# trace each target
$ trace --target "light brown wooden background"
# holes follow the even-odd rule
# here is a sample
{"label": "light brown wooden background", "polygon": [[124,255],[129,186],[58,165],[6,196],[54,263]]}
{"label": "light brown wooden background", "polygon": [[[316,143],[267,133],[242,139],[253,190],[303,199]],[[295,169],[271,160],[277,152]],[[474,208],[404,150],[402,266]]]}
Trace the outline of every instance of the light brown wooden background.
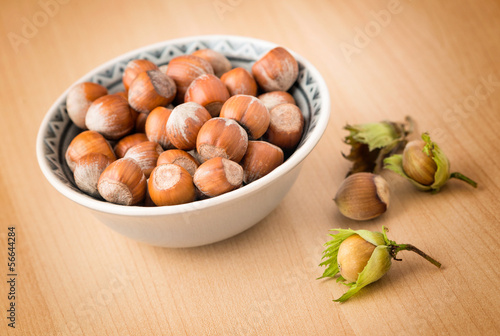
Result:
{"label": "light brown wooden background", "polygon": [[[0,334],[39,335],[421,335],[498,335],[500,331],[499,254],[500,166],[500,3],[496,1],[409,1],[277,1],[233,0],[184,1],[98,1],[66,0],[44,23],[41,3],[34,0],[1,1],[0,20],[0,175],[1,236],[0,257]],[[319,69],[328,84],[332,102],[331,119],[324,137],[306,161],[298,181],[278,208],[267,218],[248,231],[220,243],[193,249],[164,249],[137,243],[112,232],[81,207],[56,192],[42,176],[35,158],[35,138],[43,116],[55,99],[78,78],[102,63],[132,49],[171,38],[208,33],[245,35],[270,40],[301,53]],[[408,113],[418,121],[419,131],[430,131],[451,160],[453,168],[479,181],[478,190],[453,180],[438,195],[423,194],[391,173],[384,173],[394,188],[391,209],[379,219],[361,224],[342,218],[331,201],[349,166],[339,153],[348,149],[342,142],[344,124],[403,119]],[[402,262],[395,262],[390,273],[345,304],[331,302],[347,289],[333,281],[315,281],[324,269],[317,267],[329,228],[344,228],[380,230],[382,225],[390,227],[390,238],[418,246],[442,262],[440,270],[410,252],[401,252]],[[6,226],[17,227],[18,282],[17,327],[14,332],[6,327]],[[41,26],[16,48],[8,39],[9,32],[22,36],[26,20],[33,23],[34,15]],[[391,9],[394,13],[378,25],[374,13]],[[360,39],[358,31],[368,30],[369,38]],[[351,58],[342,52],[351,45]],[[468,109],[452,110],[465,104]]]}

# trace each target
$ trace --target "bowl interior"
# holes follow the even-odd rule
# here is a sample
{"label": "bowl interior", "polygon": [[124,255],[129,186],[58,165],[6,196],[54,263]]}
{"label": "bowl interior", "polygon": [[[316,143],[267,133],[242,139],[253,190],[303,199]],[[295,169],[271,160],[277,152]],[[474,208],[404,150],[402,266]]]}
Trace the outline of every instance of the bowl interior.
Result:
{"label": "bowl interior", "polygon": [[[191,53],[199,49],[209,48],[224,54],[231,62],[234,67],[242,67],[250,70],[253,63],[276,45],[266,41],[235,36],[200,36],[162,42],[133,51],[112,60],[85,75],[78,82],[88,81],[98,83],[108,88],[110,94],[123,90],[122,79],[123,72],[128,62],[133,59],[147,59],[160,66],[168,64],[171,59],[177,56]],[[84,201],[86,206],[93,206],[102,203],[118,212],[129,211],[122,208],[139,208],[115,205],[92,198],[79,190],[74,183],[73,176],[64,158],[67,147],[73,138],[82,131],[73,124],[69,118],[66,108],[66,98],[69,88],[59,98],[46,115],[39,132],[37,143],[37,152],[40,165],[45,175],[57,189],[75,201]],[[266,176],[244,187],[214,199],[235,196],[246,188],[258,188],[271,179],[285,173],[303,160],[319,140],[326,126],[329,116],[329,97],[325,83],[315,68],[299,55],[292,52],[299,64],[299,78],[289,91],[294,97],[304,116],[305,124],[303,136],[296,150],[282,165]],[[196,201],[209,204],[213,199]],[[153,213],[157,208],[146,208]],[[167,208],[183,207],[181,205]]]}

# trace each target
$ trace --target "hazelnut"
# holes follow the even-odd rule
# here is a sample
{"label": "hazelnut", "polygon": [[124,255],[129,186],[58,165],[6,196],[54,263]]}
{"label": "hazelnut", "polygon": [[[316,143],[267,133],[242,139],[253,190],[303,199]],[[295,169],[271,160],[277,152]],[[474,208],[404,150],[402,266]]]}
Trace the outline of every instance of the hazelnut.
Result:
{"label": "hazelnut", "polygon": [[284,156],[283,152],[279,147],[264,141],[249,141],[247,151],[241,162],[244,172],[244,182],[247,184],[252,182],[266,175],[284,162]]}
{"label": "hazelnut", "polygon": [[151,172],[157,164],[158,157],[163,151],[162,147],[158,143],[150,141],[146,141],[138,144],[130,148],[126,153],[124,157],[134,159],[138,163],[147,179],[151,173]]}
{"label": "hazelnut", "polygon": [[192,150],[188,152],[197,162],[202,163],[205,161],[197,151],[196,149],[194,150]]}
{"label": "hazelnut", "polygon": [[287,92],[283,91],[271,91],[273,92],[269,92],[259,95],[258,97],[265,106],[270,111],[276,106],[280,104],[288,103],[292,104],[296,104],[295,100],[292,95]]}
{"label": "hazelnut", "polygon": [[281,47],[277,47],[268,52],[264,56],[254,63],[252,70],[253,75],[260,87],[266,92],[273,91],[286,91],[291,87],[298,77],[298,64],[294,57],[285,49]]}
{"label": "hazelnut", "polygon": [[157,70],[158,66],[150,61],[145,59],[138,59],[134,60],[130,60],[124,70],[122,78],[123,84],[126,91],[128,91],[130,86],[133,81],[140,73],[151,70]]}
{"label": "hazelnut", "polygon": [[363,271],[371,257],[376,247],[374,244],[366,240],[356,233],[343,240],[338,248],[337,261],[339,270],[342,277],[348,282],[356,282],[361,272]]}
{"label": "hazelnut", "polygon": [[209,112],[202,106],[193,102],[189,102],[176,106],[173,110],[166,124],[166,130],[170,141],[172,145],[179,149],[188,150],[194,149],[196,146],[196,140],[199,132],[204,123],[211,118]]}
{"label": "hazelnut", "polygon": [[[140,113],[131,107],[130,106],[130,111],[134,120],[137,121],[137,119]],[[128,103],[128,93],[124,91],[121,91],[114,94],[119,95],[126,99]]]}
{"label": "hazelnut", "polygon": [[[145,133],[145,125],[147,120],[148,114],[146,113],[138,113],[137,118],[135,124],[135,131],[138,133]],[[133,110],[132,107],[131,109]]]}
{"label": "hazelnut", "polygon": [[286,103],[278,105],[270,111],[270,122],[269,127],[264,137],[269,142],[284,149],[293,149],[299,142],[302,135],[304,124],[304,119],[301,110],[295,105]]}
{"label": "hazelnut", "polygon": [[222,75],[221,80],[227,88],[231,96],[242,94],[245,95],[257,96],[257,84],[255,80],[251,74],[245,69],[240,67],[238,67],[229,71]]}
{"label": "hazelnut", "polygon": [[247,149],[248,143],[248,136],[244,129],[235,121],[231,119],[219,118],[212,118],[206,122],[200,129],[196,142],[197,151],[202,160],[200,161],[206,161],[215,157],[221,157],[238,162],[242,159]]}
{"label": "hazelnut", "polygon": [[251,139],[259,139],[266,131],[269,125],[270,119],[269,112],[266,108],[260,101],[260,100],[253,96],[243,95],[236,95],[227,100],[221,110],[220,117],[225,118],[234,119],[248,131]]}
{"label": "hazelnut", "polygon": [[[146,190],[145,197],[143,202],[142,205],[146,207],[156,207],[156,204],[153,202],[149,193],[149,187],[147,187]],[[149,184],[149,179],[147,179],[147,184]]]}
{"label": "hazelnut", "polygon": [[230,70],[231,70],[232,66],[229,60],[222,54],[211,49],[201,49],[192,53],[192,55],[202,58],[209,62],[213,69],[214,73],[217,77],[221,77],[225,73]]}
{"label": "hazelnut", "polygon": [[423,185],[429,186],[433,184],[435,180],[435,176],[437,169],[437,165],[432,156],[425,153],[424,148],[426,145],[425,141],[421,140],[413,140],[406,145],[403,152],[402,164],[404,172],[412,179]]}
{"label": "hazelnut", "polygon": [[168,138],[166,127],[167,121],[170,116],[172,111],[167,108],[159,106],[152,110],[148,116],[145,125],[145,132],[149,140],[156,142],[161,145],[164,149],[168,149],[173,147]]}
{"label": "hazelnut", "polygon": [[84,131],[76,136],[71,142],[68,147],[65,154],[65,158],[68,165],[72,172],[74,171],[77,162],[84,156],[91,153],[100,153],[105,155],[112,161],[116,160],[116,157],[110,145],[102,135],[97,132],[93,131]]}
{"label": "hazelnut", "polygon": [[163,164],[158,166],[152,171],[148,184],[148,189],[151,199],[157,206],[174,205],[186,203],[193,201],[195,198],[195,189],[192,177],[189,172],[180,166],[173,164]]}
{"label": "hazelnut", "polygon": [[185,102],[195,102],[206,108],[212,117],[218,117],[222,106],[229,98],[230,95],[226,87],[219,78],[211,74],[205,74],[194,79],[187,89],[185,96]]}
{"label": "hazelnut", "polygon": [[209,62],[208,62],[202,58],[192,55],[181,55],[173,58],[169,63],[166,72],[166,74],[174,80],[177,88],[177,94],[175,100],[178,104],[184,102],[184,97],[187,89],[194,79],[204,74],[214,74],[213,69]]}
{"label": "hazelnut", "polygon": [[196,159],[191,155],[183,150],[177,149],[171,149],[163,152],[158,158],[157,165],[166,164],[166,163],[179,165],[185,169],[193,176],[195,172],[199,165]]}
{"label": "hazelnut", "polygon": [[165,106],[172,102],[176,94],[176,88],[173,80],[159,70],[149,70],[138,75],[131,84],[129,89],[128,98],[130,106],[139,112],[148,113],[158,106]]}
{"label": "hazelnut", "polygon": [[353,174],[346,178],[339,187],[334,200],[338,207],[340,212],[345,216],[351,219],[358,220],[367,220],[375,218],[383,214],[387,209],[389,205],[390,193],[388,184],[384,178],[379,175],[361,172]]}
{"label": "hazelnut", "polygon": [[205,196],[212,197],[220,195],[238,188],[242,185],[243,177],[243,168],[236,162],[221,157],[217,157],[209,160],[200,165],[194,175],[193,180],[196,186]]}
{"label": "hazelnut", "polygon": [[85,123],[85,119],[88,109],[94,100],[108,94],[107,89],[103,86],[96,83],[88,82],[80,83],[72,87],[68,93],[66,101],[67,112],[70,118],[76,126],[82,129],[87,129]]}
{"label": "hazelnut", "polygon": [[87,113],[85,122],[88,129],[99,132],[107,139],[118,139],[129,133],[134,127],[135,119],[134,121],[130,106],[127,101],[123,96],[115,94],[110,94],[96,99],[89,108]]}
{"label": "hazelnut", "polygon": [[118,141],[114,148],[114,151],[117,157],[117,158],[121,158],[125,156],[126,152],[132,147],[142,142],[148,141],[148,140],[147,136],[143,133],[137,133],[126,136]]}
{"label": "hazelnut", "polygon": [[109,202],[122,205],[136,205],[144,199],[146,191],[146,179],[141,168],[136,161],[130,158],[123,158],[115,161],[108,166],[101,175],[98,182],[98,190],[101,196]]}
{"label": "hazelnut", "polygon": [[106,169],[108,165],[112,163],[112,160],[105,155],[100,153],[91,153],[80,158],[76,164],[74,172],[74,178],[75,182],[79,189],[93,197],[100,197],[97,187],[98,181],[101,174]]}

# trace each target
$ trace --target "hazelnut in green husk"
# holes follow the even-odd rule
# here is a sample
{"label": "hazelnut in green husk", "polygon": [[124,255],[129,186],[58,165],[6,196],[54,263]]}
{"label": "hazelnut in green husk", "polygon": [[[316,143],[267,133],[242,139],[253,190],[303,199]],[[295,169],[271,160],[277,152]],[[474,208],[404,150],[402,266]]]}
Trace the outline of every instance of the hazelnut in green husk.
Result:
{"label": "hazelnut in green husk", "polygon": [[327,267],[323,274],[319,279],[338,276],[337,282],[341,282],[350,287],[348,291],[339,298],[333,301],[340,302],[344,302],[365,286],[378,280],[389,271],[392,259],[397,260],[402,260],[396,258],[397,253],[404,250],[412,251],[418,254],[436,266],[441,267],[440,263],[412,245],[408,244],[397,244],[393,241],[389,240],[386,235],[387,229],[383,226],[383,232],[374,232],[366,230],[334,229],[338,233],[329,235],[334,238],[325,244],[326,248],[323,254],[324,261],[319,265]]}
{"label": "hazelnut in green husk", "polygon": [[456,178],[464,181],[477,188],[477,183],[460,173],[456,172],[450,174],[450,165],[446,156],[436,143],[432,142],[428,133],[422,133],[422,140],[417,140],[409,142],[406,146],[402,155],[393,155],[384,160],[384,168],[388,169],[406,178],[420,190],[427,191],[438,192],[443,185],[451,178]]}
{"label": "hazelnut in green husk", "polygon": [[410,117],[406,117],[406,121],[402,123],[398,122],[384,121],[376,123],[369,123],[354,125],[347,125],[343,128],[351,133],[345,137],[344,142],[351,146],[349,155],[342,154],[344,157],[353,163],[347,175],[348,176],[355,173],[362,172],[369,172],[378,174],[383,169],[383,159],[388,156],[395,153],[406,144],[406,137],[412,132],[413,126],[413,122]]}
{"label": "hazelnut in green husk", "polygon": [[334,200],[340,212],[348,218],[361,221],[375,218],[383,214],[387,209],[389,205],[390,194],[388,184],[384,178],[375,174],[362,172],[351,175],[344,180],[340,186],[335,196]]}

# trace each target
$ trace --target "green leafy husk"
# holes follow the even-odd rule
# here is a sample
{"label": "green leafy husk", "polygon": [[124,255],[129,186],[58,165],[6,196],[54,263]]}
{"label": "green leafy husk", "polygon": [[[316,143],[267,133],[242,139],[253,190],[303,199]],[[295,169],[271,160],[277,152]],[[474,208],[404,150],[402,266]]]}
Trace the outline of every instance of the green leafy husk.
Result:
{"label": "green leafy husk", "polygon": [[424,185],[414,180],[405,173],[403,167],[403,158],[401,154],[396,154],[384,159],[384,168],[390,170],[407,179],[420,190],[425,191],[431,191],[434,193],[439,192],[440,190],[450,178],[457,178],[465,181],[475,187],[477,187],[477,183],[470,179],[459,173],[454,173],[450,174],[450,164],[448,159],[444,153],[436,143],[432,142],[428,133],[423,133],[421,136],[425,143],[423,150],[424,153],[431,157],[436,164],[437,168],[432,185]]}
{"label": "green leafy husk", "polygon": [[407,116],[405,122],[401,123],[387,121],[383,121],[378,123],[370,123],[355,125],[347,125],[343,128],[351,133],[345,137],[344,142],[352,147],[351,148],[349,155],[341,154],[347,159],[354,163],[346,176],[359,172],[366,172],[379,173],[383,167],[383,159],[403,148],[406,143],[406,137],[413,131],[413,120]]}
{"label": "green leafy husk", "polygon": [[332,301],[339,302],[344,302],[355,294],[364,287],[378,280],[390,270],[391,264],[391,257],[389,251],[389,246],[381,245],[376,247],[371,256],[367,264],[363,270],[359,275],[357,281],[351,286],[347,292],[339,298]]}
{"label": "green leafy husk", "polygon": [[[330,230],[338,233],[329,235],[333,238],[325,244],[325,248],[320,266],[327,266],[322,276],[317,278],[318,279],[337,277],[336,281],[350,287],[339,299],[332,300],[336,302],[344,302],[366,286],[378,280],[389,271],[391,264],[391,259],[400,260],[396,258],[397,253],[404,250],[415,252],[439,268],[441,264],[414,246],[409,244],[396,244],[396,242],[389,240],[386,233],[387,229],[383,227],[382,233],[365,230],[339,229]],[[356,282],[348,282],[340,274],[337,257],[340,245],[348,238],[356,233],[367,241],[376,246],[365,267],[359,274]]]}

